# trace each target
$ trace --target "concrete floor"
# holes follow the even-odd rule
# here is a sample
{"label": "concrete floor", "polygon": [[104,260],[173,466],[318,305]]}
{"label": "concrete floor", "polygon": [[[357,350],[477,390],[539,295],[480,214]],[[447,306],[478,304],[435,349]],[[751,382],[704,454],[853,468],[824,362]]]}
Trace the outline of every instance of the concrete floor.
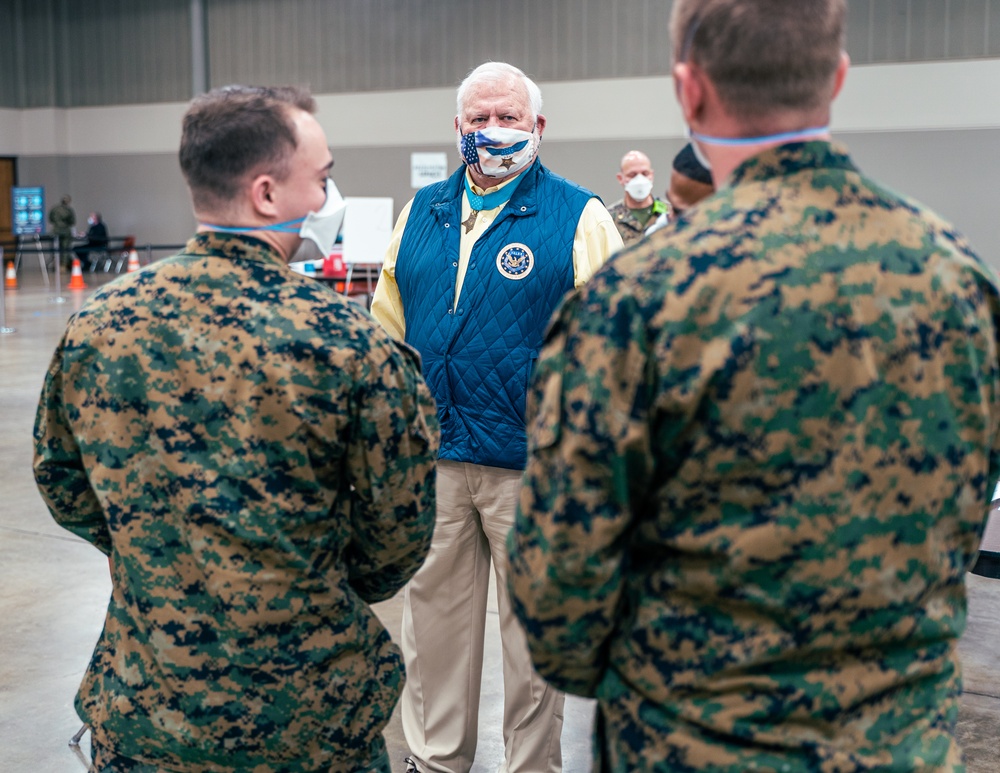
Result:
{"label": "concrete floor", "polygon": [[[71,773],[86,770],[87,737],[77,752],[66,743],[81,724],[73,709],[73,698],[99,632],[110,587],[106,562],[95,549],[56,526],[38,495],[31,474],[31,432],[38,395],[46,367],[69,314],[79,308],[89,291],[63,291],[64,303],[55,303],[33,266],[22,268],[19,290],[6,292],[6,325],[16,327],[16,333],[0,336],[0,543],[0,737],[0,770],[16,773]],[[1000,769],[1000,647],[1000,581],[969,576],[970,614],[968,631],[960,646],[965,665],[966,694],[962,698],[960,729],[967,751],[969,773],[994,773]],[[502,762],[500,657],[495,603],[490,609],[476,773],[493,773]],[[572,697],[567,702],[563,738],[565,773],[590,772],[590,733],[594,705]],[[397,711],[385,732],[394,769],[402,771],[405,747]],[[402,611],[400,595],[375,607],[392,635],[398,640]],[[87,274],[86,279],[91,288],[105,277]]]}

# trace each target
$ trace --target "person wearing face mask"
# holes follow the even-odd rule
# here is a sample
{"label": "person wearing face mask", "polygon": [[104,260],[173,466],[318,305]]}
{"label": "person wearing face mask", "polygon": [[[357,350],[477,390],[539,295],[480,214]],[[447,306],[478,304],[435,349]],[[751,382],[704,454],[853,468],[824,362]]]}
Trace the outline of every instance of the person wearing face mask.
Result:
{"label": "person wearing face mask", "polygon": [[85,236],[86,240],[84,244],[74,247],[74,251],[82,263],[96,253],[103,253],[107,250],[109,242],[109,236],[107,228],[99,212],[91,212],[88,217],[88,228]]}
{"label": "person wearing face mask", "polygon": [[563,696],[543,683],[530,667],[523,631],[517,626],[506,589],[506,537],[512,523],[526,455],[524,414],[527,382],[549,318],[567,292],[585,283],[599,265],[623,244],[608,213],[596,195],[548,171],[537,156],[545,125],[540,90],[522,71],[506,63],[489,62],[473,70],[458,88],[454,128],[462,165],[448,180],[421,189],[399,215],[372,304],[372,313],[391,335],[413,345],[421,352],[424,374],[437,402],[442,434],[438,468],[436,530],[429,558],[405,590],[402,642],[408,677],[401,704],[403,729],[410,752],[406,770],[463,772],[471,769],[476,751],[487,598],[491,563],[496,577],[503,654],[505,771],[558,771],[561,767],[560,738]]}
{"label": "person wearing face mask", "polygon": [[673,161],[669,186],[666,192],[666,198],[670,205],[669,210],[660,215],[655,222],[646,229],[645,234],[648,235],[666,226],[670,221],[675,219],[712,194],[715,190],[710,170],[704,166],[698,158],[691,143],[687,143],[675,156]]}
{"label": "person wearing face mask", "polygon": [[621,236],[625,246],[630,246],[643,237],[645,230],[659,218],[668,216],[670,208],[668,203],[652,195],[654,175],[648,156],[640,151],[632,150],[622,156],[619,173],[615,176],[624,189],[623,199],[610,206],[609,211]]}
{"label": "person wearing face mask", "polygon": [[393,340],[358,306],[286,265],[308,238],[323,252],[330,248],[331,154],[311,96],[301,89],[231,86],[196,97],[184,117],[179,158],[200,227],[183,251],[104,286],[71,318],[48,371],[36,417],[34,473],[40,490],[56,521],[109,556],[113,585],[104,628],[78,694],[75,708],[91,729],[95,772],[142,770],[289,773],[293,771],[391,771],[382,734],[397,702],[404,676],[399,650],[369,605],[395,594],[420,565],[429,548],[434,518],[433,474],[438,440],[437,416],[413,350]]}
{"label": "person wearing face mask", "polygon": [[951,225],[925,207],[867,177],[829,132],[833,102],[847,78],[845,0],[674,0],[671,23],[672,72],[682,114],[712,174],[717,191],[668,227],[618,255],[563,304],[540,355],[528,419],[531,452],[509,556],[512,592],[538,671],[557,688],[598,699],[594,736],[595,770],[614,772],[959,771],[965,769],[956,729],[962,683],[958,644],[966,623],[966,576],[974,562],[1000,468],[1000,289],[997,274]]}

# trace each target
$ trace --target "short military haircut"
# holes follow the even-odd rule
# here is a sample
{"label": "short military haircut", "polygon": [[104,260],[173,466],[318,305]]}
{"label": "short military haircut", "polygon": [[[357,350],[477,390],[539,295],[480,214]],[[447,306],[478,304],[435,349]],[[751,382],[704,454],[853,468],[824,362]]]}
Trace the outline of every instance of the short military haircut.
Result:
{"label": "short military haircut", "polygon": [[293,108],[313,114],[317,106],[309,91],[295,87],[258,87],[234,85],[215,89],[194,99],[184,117],[179,155],[181,170],[190,189],[195,210],[215,210],[234,201],[244,181],[258,174],[271,174],[280,180],[287,176],[291,157],[297,146],[296,130],[292,118]]}
{"label": "short military haircut", "polygon": [[822,107],[832,99],[833,79],[843,48],[846,0],[676,0],[671,19],[671,35],[674,61],[694,63],[707,74],[725,105],[738,119],[760,119],[778,110],[804,111]]}

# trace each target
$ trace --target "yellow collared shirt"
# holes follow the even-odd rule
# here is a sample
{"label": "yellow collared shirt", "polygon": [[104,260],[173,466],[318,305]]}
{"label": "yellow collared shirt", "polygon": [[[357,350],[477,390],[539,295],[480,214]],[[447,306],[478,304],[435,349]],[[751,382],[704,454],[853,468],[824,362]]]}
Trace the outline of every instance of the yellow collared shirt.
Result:
{"label": "yellow collared shirt", "polygon": [[[576,287],[583,285],[612,254],[623,247],[622,239],[609,213],[597,197],[588,200],[581,215],[574,234],[573,253],[574,283]],[[402,341],[405,334],[405,320],[403,303],[395,277],[395,268],[398,251],[412,204],[412,200],[405,205],[395,225],[372,302],[371,313],[392,337]],[[475,243],[496,218],[506,204],[480,212],[471,231],[467,234],[462,227],[454,303],[456,307],[461,293],[471,253]],[[486,195],[516,182],[519,176],[482,190],[468,178],[474,194]],[[462,221],[466,220],[472,211],[467,196],[462,194]]]}

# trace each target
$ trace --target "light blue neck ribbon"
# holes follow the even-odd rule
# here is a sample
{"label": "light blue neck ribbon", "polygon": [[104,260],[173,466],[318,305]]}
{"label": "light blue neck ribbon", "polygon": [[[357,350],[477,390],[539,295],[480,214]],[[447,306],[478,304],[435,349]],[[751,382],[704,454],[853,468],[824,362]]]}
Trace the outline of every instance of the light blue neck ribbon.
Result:
{"label": "light blue neck ribbon", "polygon": [[517,182],[512,182],[498,190],[483,196],[474,193],[472,189],[467,176],[464,179],[466,193],[472,210],[476,211],[491,210],[507,202],[512,196],[517,186]]}
{"label": "light blue neck ribbon", "polygon": [[199,226],[223,233],[240,234],[258,231],[268,231],[284,233],[293,233],[298,234],[302,224],[306,218],[302,217],[271,225],[249,226],[244,227],[234,226],[224,226],[206,223],[199,223]]}
{"label": "light blue neck ribbon", "polygon": [[688,134],[690,138],[702,143],[711,145],[735,147],[775,142],[783,142],[802,139],[807,139],[829,133],[831,127],[827,126],[815,127],[769,135],[753,137],[725,138],[706,135],[689,130]]}

